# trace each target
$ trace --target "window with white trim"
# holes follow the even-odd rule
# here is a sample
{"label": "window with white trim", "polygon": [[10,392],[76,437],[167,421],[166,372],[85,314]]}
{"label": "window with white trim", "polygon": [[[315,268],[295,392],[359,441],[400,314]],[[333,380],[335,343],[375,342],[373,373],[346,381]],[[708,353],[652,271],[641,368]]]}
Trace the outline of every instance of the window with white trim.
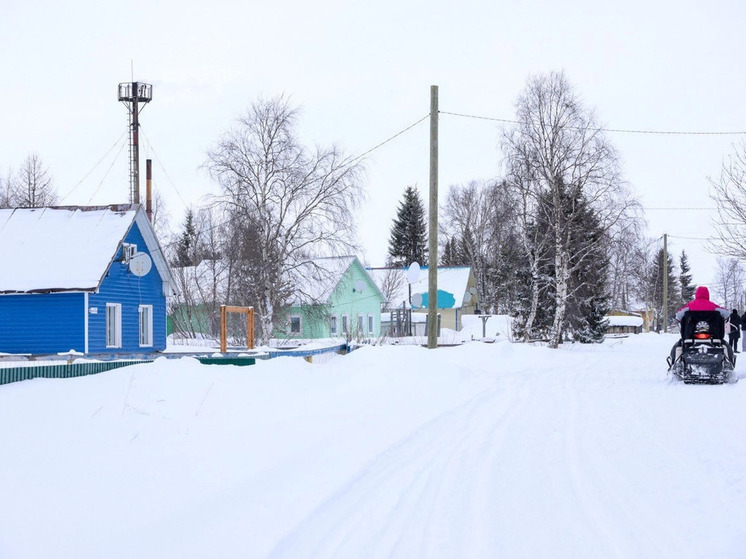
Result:
{"label": "window with white trim", "polygon": [[138,311],[139,315],[139,346],[153,346],[153,305],[139,305]]}
{"label": "window with white trim", "polygon": [[301,316],[290,316],[290,334],[301,334]]}
{"label": "window with white trim", "polygon": [[361,336],[365,334],[365,326],[364,315],[362,314],[358,314],[357,321],[357,333],[360,337]]}
{"label": "window with white trim", "polygon": [[106,303],[106,348],[122,348],[121,318],[121,303]]}
{"label": "window with white trim", "polygon": [[370,313],[368,316],[368,334],[372,336],[375,332],[374,316]]}
{"label": "window with white trim", "polygon": [[338,326],[337,317],[336,315],[332,315],[331,317],[330,315],[330,335],[335,336],[338,334]]}
{"label": "window with white trim", "polygon": [[349,333],[349,319],[348,315],[344,314],[342,316],[342,333],[345,334],[345,335]]}

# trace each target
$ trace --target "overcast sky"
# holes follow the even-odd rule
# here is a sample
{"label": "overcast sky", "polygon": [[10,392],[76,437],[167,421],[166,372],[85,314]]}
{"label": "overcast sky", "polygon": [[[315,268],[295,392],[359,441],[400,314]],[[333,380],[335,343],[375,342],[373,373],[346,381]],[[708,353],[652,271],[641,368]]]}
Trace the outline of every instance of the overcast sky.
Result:
{"label": "overcast sky", "polygon": [[[117,84],[133,79],[153,84],[153,101],[142,111],[142,188],[144,192],[144,158],[154,159],[154,185],[162,194],[175,228],[179,228],[187,205],[196,204],[216,188],[200,167],[219,135],[257,98],[285,94],[302,109],[299,132],[308,144],[337,144],[350,154],[361,154],[428,114],[430,85],[439,85],[441,111],[508,119],[514,118],[514,103],[531,74],[562,70],[602,126],[618,129],[673,131],[746,131],[746,76],[741,65],[746,47],[746,4],[739,0],[633,0],[611,4],[595,0],[474,2],[383,0],[368,3],[335,1],[271,2],[133,2],[0,0],[0,78],[3,82],[0,121],[0,177],[34,151],[49,166],[64,204],[103,204],[128,202],[127,147],[121,150],[127,129],[127,110],[117,100]],[[688,251],[698,284],[711,282],[716,258],[704,250],[704,239],[713,235],[715,214],[707,176],[717,177],[723,160],[745,136],[609,133],[624,162],[624,175],[645,207],[651,238],[669,234],[671,252]],[[360,210],[359,235],[365,250],[360,256],[370,265],[383,265],[391,222],[406,185],[417,184],[426,202],[428,183],[428,124],[426,120],[367,156],[366,197]],[[499,122],[442,115],[440,119],[440,201],[444,201],[449,186],[500,175]],[[662,208],[704,208],[687,211]]]}

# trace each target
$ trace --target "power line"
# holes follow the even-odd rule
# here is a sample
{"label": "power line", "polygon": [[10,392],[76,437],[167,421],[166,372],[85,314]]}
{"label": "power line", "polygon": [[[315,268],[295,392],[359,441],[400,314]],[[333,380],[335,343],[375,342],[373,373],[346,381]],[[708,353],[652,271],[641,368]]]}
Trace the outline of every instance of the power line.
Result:
{"label": "power line", "polygon": [[[710,135],[714,136],[735,135],[746,135],[746,131],[674,131],[656,130],[626,129],[595,127],[588,130],[603,132],[634,134],[657,135]],[[444,111],[439,111],[439,114],[454,116],[459,117],[499,122],[509,124],[522,124],[522,121],[492,117]],[[568,127],[572,129],[582,129],[578,127]]]}
{"label": "power line", "polygon": [[[381,142],[359,155],[349,160],[346,164],[350,165],[363,158],[367,155],[387,144],[416,126],[430,117],[429,113],[412,124],[401,130],[387,139]],[[152,144],[143,131],[142,130],[143,136],[148,146],[153,152],[160,167],[166,175],[170,182],[172,187],[181,200],[185,207],[189,207],[173,181],[165,169]]]}
{"label": "power line", "polygon": [[[87,173],[62,197],[60,201],[62,202],[80,186],[96,169],[102,162],[111,152],[119,143],[127,132],[125,131],[114,143],[99,160],[88,173]],[[121,151],[121,147],[119,152],[117,154],[117,158]],[[97,189],[100,188],[100,184]]]}
{"label": "power line", "polygon": [[158,163],[160,168],[163,172],[167,178],[171,185],[173,189],[181,200],[185,207],[188,208],[189,206],[182,196],[179,190],[176,186],[173,180],[168,173],[162,163],[153,145],[147,137],[144,131],[141,126],[142,133],[148,147],[153,153]]}
{"label": "power line", "polygon": [[412,124],[380,143],[356,157],[350,160],[347,164],[351,164],[361,159],[370,153],[378,149],[416,126],[425,120],[429,118],[430,114],[429,113]]}
{"label": "power line", "polygon": [[710,207],[648,207],[643,209],[647,210],[646,211],[650,210],[651,211],[714,211],[718,208]]}
{"label": "power line", "polygon": [[117,160],[124,148],[127,144],[127,142],[123,142],[121,146],[114,159],[102,178],[98,186],[93,193],[87,202],[90,204],[92,200],[97,193],[100,189]]}
{"label": "power line", "polygon": [[694,237],[684,236],[670,235],[669,233],[668,237],[671,238],[686,240],[709,241],[715,241],[719,240],[719,239],[712,237]]}

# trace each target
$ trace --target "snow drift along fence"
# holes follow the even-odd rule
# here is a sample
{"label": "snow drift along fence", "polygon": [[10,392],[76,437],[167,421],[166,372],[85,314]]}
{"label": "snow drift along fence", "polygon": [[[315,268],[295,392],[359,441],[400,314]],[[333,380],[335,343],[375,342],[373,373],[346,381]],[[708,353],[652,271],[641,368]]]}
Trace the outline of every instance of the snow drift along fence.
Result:
{"label": "snow drift along fence", "polygon": [[69,378],[99,373],[126,366],[150,362],[145,360],[138,360],[136,361],[120,361],[77,363],[69,364],[65,363],[50,365],[33,365],[3,368],[0,368],[0,385],[25,380],[36,378]]}
{"label": "snow drift along fence", "polygon": [[[36,378],[69,378],[99,373],[127,366],[153,362],[153,359],[139,359],[137,360],[106,361],[36,365],[29,364],[7,367],[0,367],[0,385]],[[250,356],[226,354],[198,355],[179,354],[163,355],[170,359],[176,359],[184,357],[193,357],[199,360],[202,364],[235,365],[241,366],[254,365],[257,359],[270,359],[280,357],[301,357],[311,362],[314,356],[333,353],[346,354],[357,348],[346,344],[336,346],[307,350],[275,350]]]}

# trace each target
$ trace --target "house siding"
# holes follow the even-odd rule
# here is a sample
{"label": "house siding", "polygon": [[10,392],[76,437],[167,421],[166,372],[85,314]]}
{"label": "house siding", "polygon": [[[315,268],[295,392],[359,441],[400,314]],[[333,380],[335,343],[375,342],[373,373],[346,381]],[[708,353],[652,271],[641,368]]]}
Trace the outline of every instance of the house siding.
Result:
{"label": "house siding", "polygon": [[[337,325],[338,331],[335,337],[342,337],[342,316],[347,314],[350,337],[380,337],[380,320],[381,304],[384,300],[373,280],[357,259],[354,259],[329,297],[327,303],[322,305],[307,305],[290,307],[284,315],[284,322],[289,320],[289,316],[301,316],[301,335],[290,336],[285,332],[275,331],[276,337],[293,337],[306,339],[325,338],[332,337],[330,329],[330,318],[333,314],[338,317]],[[357,335],[357,323],[359,313],[364,316],[364,333]],[[353,291],[353,287],[360,279],[366,284],[362,292]],[[373,316],[374,326],[373,334],[369,334],[367,329],[369,316]]]}
{"label": "house siding", "polygon": [[[146,276],[139,277],[130,272],[127,265],[120,261],[121,248],[109,268],[98,292],[89,296],[89,309],[96,309],[95,315],[89,312],[89,353],[108,353],[112,354],[162,350],[166,348],[166,301],[163,295],[163,282],[154,265]],[[120,303],[122,307],[121,327],[122,331],[122,348],[106,347],[106,303]],[[139,314],[138,310],[140,305],[153,305],[153,346],[139,346]],[[145,252],[152,258],[138,227],[135,223],[125,238],[124,242],[136,244],[138,252]]]}
{"label": "house siding", "polygon": [[[370,276],[355,259],[329,298],[330,306],[330,314],[343,315],[349,316],[349,328],[351,337],[380,337],[380,320],[381,304],[384,299]],[[373,334],[367,334],[368,315],[374,315],[374,330]],[[358,335],[357,329],[358,317],[361,313],[364,318],[364,332]],[[362,293],[353,290],[353,286],[360,280],[366,283]],[[330,325],[328,319],[322,323],[328,337],[329,335]],[[341,336],[341,319],[338,319],[338,327]]]}
{"label": "house siding", "polygon": [[40,354],[48,354],[71,350],[85,352],[84,326],[84,304],[85,294],[81,292],[75,293],[61,293],[4,295],[0,297],[0,352],[9,353]]}

